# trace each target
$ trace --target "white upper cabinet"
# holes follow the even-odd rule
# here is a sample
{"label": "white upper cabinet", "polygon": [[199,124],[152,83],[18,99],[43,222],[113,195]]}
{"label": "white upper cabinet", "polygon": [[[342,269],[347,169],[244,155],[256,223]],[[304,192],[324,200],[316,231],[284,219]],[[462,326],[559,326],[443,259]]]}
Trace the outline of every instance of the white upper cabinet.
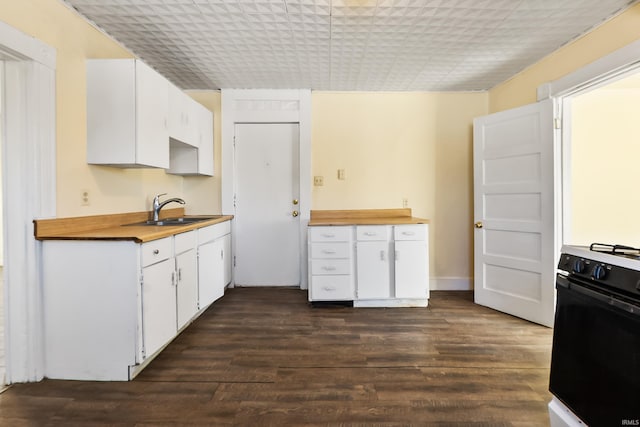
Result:
{"label": "white upper cabinet", "polygon": [[168,86],[169,92],[169,119],[168,121],[169,135],[172,141],[179,142],[194,147],[198,147],[198,125],[197,110],[195,106],[196,102],[181,90],[169,82]]}
{"label": "white upper cabinet", "polygon": [[204,175],[213,176],[214,171],[213,134],[213,116],[209,110],[174,86],[170,84],[170,118],[169,122],[170,136],[170,166],[166,173],[181,175]]}
{"label": "white upper cabinet", "polygon": [[213,115],[211,111],[199,104],[196,105],[198,120],[199,149],[198,162],[198,173],[201,175],[214,176],[214,145],[213,122]]}
{"label": "white upper cabinet", "polygon": [[169,168],[168,99],[168,81],[162,76],[141,61],[133,59],[87,59],[87,163],[122,167],[152,167]]}

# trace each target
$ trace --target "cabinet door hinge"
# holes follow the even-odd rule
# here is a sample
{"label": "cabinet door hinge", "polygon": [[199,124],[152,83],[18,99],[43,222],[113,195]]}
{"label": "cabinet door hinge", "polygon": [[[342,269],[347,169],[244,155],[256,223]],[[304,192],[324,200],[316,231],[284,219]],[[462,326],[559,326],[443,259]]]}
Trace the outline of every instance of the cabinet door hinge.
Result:
{"label": "cabinet door hinge", "polygon": [[237,196],[238,195],[234,194],[233,199],[233,204],[234,210],[237,206]]}
{"label": "cabinet door hinge", "polygon": [[561,129],[562,125],[562,120],[559,118],[554,118],[554,129]]}
{"label": "cabinet door hinge", "polygon": [[236,256],[233,256],[233,265],[235,268],[236,264]]}

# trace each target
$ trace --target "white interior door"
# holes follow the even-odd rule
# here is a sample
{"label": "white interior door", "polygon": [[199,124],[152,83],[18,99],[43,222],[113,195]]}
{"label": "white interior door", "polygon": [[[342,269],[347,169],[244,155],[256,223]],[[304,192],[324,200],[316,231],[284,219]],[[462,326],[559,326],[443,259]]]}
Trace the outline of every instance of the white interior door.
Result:
{"label": "white interior door", "polygon": [[235,207],[235,284],[242,286],[300,286],[300,228],[298,212],[299,208],[299,133],[298,124],[288,123],[235,124],[235,160],[236,184]]}
{"label": "white interior door", "polygon": [[556,249],[554,189],[553,103],[549,100],[479,118],[474,121],[474,211],[475,221],[474,250],[475,302],[521,318],[552,327],[554,314]]}

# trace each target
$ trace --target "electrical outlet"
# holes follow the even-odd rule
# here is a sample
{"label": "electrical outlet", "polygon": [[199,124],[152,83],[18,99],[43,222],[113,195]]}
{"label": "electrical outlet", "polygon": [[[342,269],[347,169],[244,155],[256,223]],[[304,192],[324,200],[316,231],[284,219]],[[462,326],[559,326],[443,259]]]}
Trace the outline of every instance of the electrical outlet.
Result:
{"label": "electrical outlet", "polygon": [[402,206],[403,208],[407,208],[409,204],[408,201],[408,197],[407,199],[406,197],[402,199]]}
{"label": "electrical outlet", "polygon": [[84,189],[82,190],[81,191],[81,206],[89,206],[90,204],[89,191],[88,189]]}
{"label": "electrical outlet", "polygon": [[324,183],[323,176],[314,176],[314,186],[323,186]]}

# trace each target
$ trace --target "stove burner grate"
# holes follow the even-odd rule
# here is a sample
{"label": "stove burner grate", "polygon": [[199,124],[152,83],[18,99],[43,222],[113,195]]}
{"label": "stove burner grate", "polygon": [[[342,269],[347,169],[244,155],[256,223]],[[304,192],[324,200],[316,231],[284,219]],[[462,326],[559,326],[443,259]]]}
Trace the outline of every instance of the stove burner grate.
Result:
{"label": "stove burner grate", "polygon": [[636,248],[628,246],[615,244],[592,243],[589,247],[591,251],[610,254],[614,255],[632,257],[640,257],[640,248]]}

